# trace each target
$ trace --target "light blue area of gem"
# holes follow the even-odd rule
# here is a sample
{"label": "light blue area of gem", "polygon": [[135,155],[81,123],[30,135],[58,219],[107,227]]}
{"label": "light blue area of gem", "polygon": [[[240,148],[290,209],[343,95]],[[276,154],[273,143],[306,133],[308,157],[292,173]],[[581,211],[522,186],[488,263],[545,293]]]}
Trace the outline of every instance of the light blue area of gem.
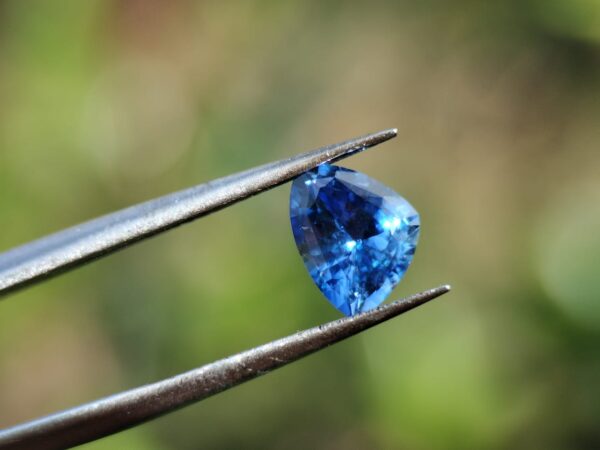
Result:
{"label": "light blue area of gem", "polygon": [[419,215],[407,201],[389,188],[361,173],[337,166],[325,164],[305,173],[294,180],[291,191],[290,204],[290,218],[295,241],[311,276],[324,295],[339,311],[349,316],[378,307],[400,281],[412,260],[418,240],[420,225]]}

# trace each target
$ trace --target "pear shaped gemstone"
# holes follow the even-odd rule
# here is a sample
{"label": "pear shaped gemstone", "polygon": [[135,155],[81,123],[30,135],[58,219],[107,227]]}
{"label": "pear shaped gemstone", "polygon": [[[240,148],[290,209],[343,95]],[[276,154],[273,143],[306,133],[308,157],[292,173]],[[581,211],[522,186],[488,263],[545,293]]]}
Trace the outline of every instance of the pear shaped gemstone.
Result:
{"label": "pear shaped gemstone", "polygon": [[290,214],[292,229],[298,249],[313,280],[329,301],[340,311],[348,316],[374,308],[384,301],[401,279],[411,263],[418,240],[420,225],[419,215],[407,201],[389,188],[361,173],[333,165],[325,164],[303,174],[294,180],[291,191]]}

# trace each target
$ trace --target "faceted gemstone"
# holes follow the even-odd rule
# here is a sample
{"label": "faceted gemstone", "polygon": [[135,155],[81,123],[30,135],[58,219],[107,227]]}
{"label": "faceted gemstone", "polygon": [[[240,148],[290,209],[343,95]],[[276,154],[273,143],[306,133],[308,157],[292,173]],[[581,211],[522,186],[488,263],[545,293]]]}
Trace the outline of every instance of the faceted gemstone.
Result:
{"label": "faceted gemstone", "polygon": [[290,206],[291,225],[296,243],[310,274],[317,285],[330,302],[345,315],[350,316],[376,307],[386,298],[404,275],[413,257],[418,239],[420,224],[419,215],[407,201],[389,188],[363,174],[344,168],[326,164],[305,173],[294,180],[291,191]]}

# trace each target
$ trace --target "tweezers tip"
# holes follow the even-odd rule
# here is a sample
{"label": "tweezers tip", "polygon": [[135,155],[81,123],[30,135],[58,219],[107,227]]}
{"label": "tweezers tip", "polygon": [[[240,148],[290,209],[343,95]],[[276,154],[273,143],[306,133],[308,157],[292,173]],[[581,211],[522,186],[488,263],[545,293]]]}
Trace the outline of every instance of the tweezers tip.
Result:
{"label": "tweezers tip", "polygon": [[430,289],[414,295],[400,299],[372,310],[361,313],[354,317],[359,321],[369,321],[374,318],[377,323],[381,323],[406,312],[411,309],[418,307],[438,297],[447,293],[451,290],[451,286],[448,283],[434,288]]}
{"label": "tweezers tip", "polygon": [[441,286],[438,289],[442,290],[444,293],[449,292],[452,288],[450,284],[445,284]]}
{"label": "tweezers tip", "polygon": [[414,307],[419,306],[432,300],[442,295],[447,293],[451,290],[451,286],[449,284],[445,284],[414,295],[397,301],[393,303],[399,306],[405,305],[403,306]]}
{"label": "tweezers tip", "polygon": [[449,292],[451,289],[451,285],[449,284],[445,284],[437,287],[424,292],[421,298],[422,298],[423,302],[429,301],[434,299],[444,294]]}
{"label": "tweezers tip", "polygon": [[396,137],[398,133],[398,129],[396,128],[389,128],[391,129],[386,129],[379,132],[373,134],[372,136],[373,140],[372,139],[371,145],[375,145],[379,144]]}

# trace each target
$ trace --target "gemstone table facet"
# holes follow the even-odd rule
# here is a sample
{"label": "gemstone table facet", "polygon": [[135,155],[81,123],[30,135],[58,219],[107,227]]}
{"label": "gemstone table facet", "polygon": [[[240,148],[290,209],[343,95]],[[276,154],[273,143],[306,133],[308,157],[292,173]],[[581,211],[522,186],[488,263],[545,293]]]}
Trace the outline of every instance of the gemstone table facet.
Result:
{"label": "gemstone table facet", "polygon": [[407,201],[389,188],[361,173],[337,166],[325,164],[307,172],[295,179],[292,185],[290,201],[290,218],[295,241],[313,280],[330,302],[340,311],[348,316],[372,309],[384,301],[404,275],[413,257],[418,239],[420,226],[419,215]]}

